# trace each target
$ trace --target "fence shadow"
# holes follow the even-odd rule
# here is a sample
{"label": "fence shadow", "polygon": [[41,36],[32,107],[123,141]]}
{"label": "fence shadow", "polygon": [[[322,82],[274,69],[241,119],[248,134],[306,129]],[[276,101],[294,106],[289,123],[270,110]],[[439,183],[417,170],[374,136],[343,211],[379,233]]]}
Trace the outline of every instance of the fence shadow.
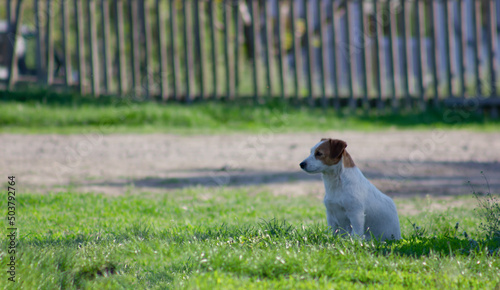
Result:
{"label": "fence shadow", "polygon": [[[492,193],[500,193],[500,164],[496,162],[423,162],[418,164],[413,174],[403,175],[397,170],[400,165],[406,165],[401,161],[373,162],[373,167],[362,169],[364,175],[382,191],[391,196],[438,195],[451,195],[470,194],[474,191],[481,193],[491,192]],[[171,190],[197,186],[210,187],[238,187],[263,185],[278,186],[306,184],[303,190],[307,190],[307,184],[315,184],[321,189],[321,178],[319,174],[312,175],[302,172],[298,169],[281,171],[229,170],[212,169],[208,168],[203,170],[189,170],[184,172],[185,176],[179,176],[164,178],[149,177],[140,179],[98,182],[86,185],[97,186],[124,187],[132,185],[139,188],[153,188]]]}

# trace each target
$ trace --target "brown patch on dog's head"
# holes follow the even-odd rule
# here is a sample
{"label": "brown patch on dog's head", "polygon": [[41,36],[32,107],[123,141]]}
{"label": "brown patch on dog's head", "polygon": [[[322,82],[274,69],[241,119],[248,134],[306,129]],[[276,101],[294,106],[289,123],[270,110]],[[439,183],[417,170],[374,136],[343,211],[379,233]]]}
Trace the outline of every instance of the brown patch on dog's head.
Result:
{"label": "brown patch on dog's head", "polygon": [[355,164],[349,153],[345,150],[344,150],[342,155],[343,157],[343,163],[344,167],[349,168],[355,167]]}
{"label": "brown patch on dog's head", "polygon": [[314,155],[316,159],[322,162],[327,165],[334,165],[338,163],[341,159],[344,151],[347,146],[346,142],[336,139],[328,139],[324,138],[320,141],[326,141],[316,148]]}

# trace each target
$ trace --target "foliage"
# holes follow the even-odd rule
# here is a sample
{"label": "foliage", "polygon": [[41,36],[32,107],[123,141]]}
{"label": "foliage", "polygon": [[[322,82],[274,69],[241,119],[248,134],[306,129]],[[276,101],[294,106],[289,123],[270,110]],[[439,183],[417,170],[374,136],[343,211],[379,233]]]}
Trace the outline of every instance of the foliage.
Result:
{"label": "foliage", "polygon": [[500,247],[500,204],[498,200],[491,192],[488,180],[482,171],[481,173],[484,178],[488,188],[488,191],[484,195],[478,192],[472,187],[474,196],[476,198],[478,205],[477,212],[479,216],[482,220],[480,227],[485,233],[488,239],[492,239],[497,240]]}
{"label": "foliage", "polygon": [[189,105],[172,102],[162,103],[103,96],[96,98],[66,93],[57,93],[45,91],[30,91],[28,92],[0,92],[0,106],[2,110],[0,117],[0,132],[29,133],[84,133],[90,131],[99,131],[105,134],[119,132],[158,132],[191,134],[202,133],[253,132],[266,132],[279,133],[284,132],[342,130],[385,130],[393,128],[400,129],[428,129],[434,127],[449,129],[498,130],[500,123],[469,112],[440,111],[416,112],[403,112],[396,114],[387,111],[383,114],[371,113],[367,115],[360,111],[353,112],[346,109],[339,112],[332,108],[325,110],[303,106],[294,106],[291,101],[269,100],[264,104],[256,105],[249,98],[228,102],[221,101],[199,102]]}

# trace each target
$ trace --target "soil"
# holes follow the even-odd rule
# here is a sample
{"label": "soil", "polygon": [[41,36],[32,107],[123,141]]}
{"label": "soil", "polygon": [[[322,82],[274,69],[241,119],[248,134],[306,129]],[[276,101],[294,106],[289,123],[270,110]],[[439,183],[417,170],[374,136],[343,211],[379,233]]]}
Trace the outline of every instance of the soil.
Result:
{"label": "soil", "polygon": [[202,135],[188,136],[161,134],[144,135],[138,134],[116,135],[102,135],[97,132],[79,135],[26,135],[0,134],[0,173],[6,181],[8,175],[15,175],[19,186],[23,191],[40,192],[67,190],[86,192],[99,192],[115,195],[128,193],[155,192],[167,193],[178,189],[199,185],[204,188],[233,187],[257,187],[281,195],[307,195],[322,196],[324,191],[320,175],[310,175],[300,171],[299,164],[309,153],[310,148],[324,136],[345,140],[348,145],[347,149],[356,164],[379,189],[390,196],[408,196],[423,195],[440,196],[470,194],[474,191],[500,193],[500,134],[458,131],[408,131],[299,133],[279,134],[266,131],[261,134]]}

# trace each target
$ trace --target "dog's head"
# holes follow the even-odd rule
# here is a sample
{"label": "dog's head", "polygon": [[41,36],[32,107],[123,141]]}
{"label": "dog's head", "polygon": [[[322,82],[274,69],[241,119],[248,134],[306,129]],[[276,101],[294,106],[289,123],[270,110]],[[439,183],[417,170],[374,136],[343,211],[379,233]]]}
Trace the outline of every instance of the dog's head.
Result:
{"label": "dog's head", "polygon": [[334,170],[339,166],[343,166],[340,162],[344,153],[347,143],[344,141],[336,139],[328,139],[324,138],[311,149],[311,154],[305,159],[300,163],[300,167],[305,171],[309,173],[318,173]]}

